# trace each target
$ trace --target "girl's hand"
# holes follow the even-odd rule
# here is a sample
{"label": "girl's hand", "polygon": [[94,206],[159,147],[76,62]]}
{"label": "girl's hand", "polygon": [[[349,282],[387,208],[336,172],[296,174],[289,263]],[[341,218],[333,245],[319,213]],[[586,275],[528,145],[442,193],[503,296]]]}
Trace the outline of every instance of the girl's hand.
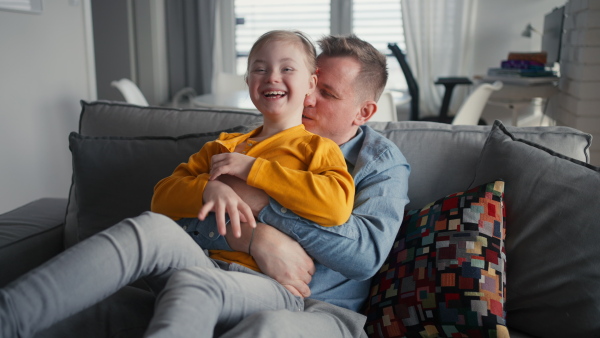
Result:
{"label": "girl's hand", "polygon": [[230,219],[230,223],[233,235],[238,238],[241,236],[240,222],[245,222],[255,229],[256,222],[253,216],[251,208],[236,194],[234,190],[224,183],[219,181],[209,181],[204,189],[203,198],[204,202],[199,212],[198,217],[200,220],[204,220],[209,212],[215,212],[218,232],[224,237],[228,231],[226,229],[227,225],[225,215],[227,213]]}
{"label": "girl's hand", "polygon": [[211,159],[210,181],[214,180],[222,175],[227,174],[237,177],[245,181],[247,181],[249,173],[256,159],[249,156],[233,152],[235,153],[226,153],[213,155]]}

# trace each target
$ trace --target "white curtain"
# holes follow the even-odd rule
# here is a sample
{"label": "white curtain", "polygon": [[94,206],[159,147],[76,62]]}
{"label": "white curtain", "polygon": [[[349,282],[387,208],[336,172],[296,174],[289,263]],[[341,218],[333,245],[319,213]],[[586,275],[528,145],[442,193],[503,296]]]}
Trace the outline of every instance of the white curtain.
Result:
{"label": "white curtain", "polygon": [[[418,83],[420,91],[420,98],[421,116],[427,116],[438,115],[444,90],[444,86],[433,84],[438,77],[453,76],[461,76],[472,77],[473,73],[472,65],[473,53],[473,31],[475,20],[477,0],[401,0],[401,4],[407,55],[408,61]],[[455,111],[465,98],[468,92],[466,86],[456,86],[452,99],[450,110]]]}
{"label": "white curtain", "polygon": [[217,78],[220,73],[236,74],[235,28],[235,13],[234,0],[222,0],[217,2],[216,6],[215,21],[215,43],[213,53],[213,63],[212,84],[213,92],[215,91]]}

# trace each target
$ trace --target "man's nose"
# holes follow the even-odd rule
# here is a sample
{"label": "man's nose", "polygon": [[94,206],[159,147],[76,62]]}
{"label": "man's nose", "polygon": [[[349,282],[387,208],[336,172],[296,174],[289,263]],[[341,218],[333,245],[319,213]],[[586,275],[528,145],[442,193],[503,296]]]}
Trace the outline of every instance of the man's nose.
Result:
{"label": "man's nose", "polygon": [[307,108],[314,108],[316,104],[316,91],[312,93],[306,95],[304,102],[304,107]]}

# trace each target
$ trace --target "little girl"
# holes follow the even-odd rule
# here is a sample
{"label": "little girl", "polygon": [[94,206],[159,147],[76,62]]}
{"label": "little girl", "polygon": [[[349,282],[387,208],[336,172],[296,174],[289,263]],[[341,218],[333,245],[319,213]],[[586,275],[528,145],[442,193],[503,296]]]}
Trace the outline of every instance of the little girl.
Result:
{"label": "little girl", "polygon": [[[204,219],[208,211],[215,211],[219,233],[224,236],[226,232],[225,212],[229,214],[231,228],[235,236],[240,237],[240,218],[254,226],[255,222],[249,207],[225,184],[216,179],[221,175],[228,174],[242,179],[249,185],[263,190],[283,206],[298,215],[324,226],[335,226],[346,222],[353,208],[354,185],[351,175],[347,172],[345,160],[338,145],[330,140],[306,131],[302,123],[302,117],[304,98],[316,88],[316,59],[314,46],[302,33],[289,31],[270,31],[256,41],[249,54],[246,80],[252,101],[264,117],[263,125],[247,134],[221,134],[218,140],[208,143],[197,153],[191,156],[188,162],[177,167],[172,175],[162,180],[156,185],[152,203],[152,211],[166,215],[187,225]],[[213,250],[210,257],[230,263],[237,263],[259,271],[253,259],[247,253]]]}

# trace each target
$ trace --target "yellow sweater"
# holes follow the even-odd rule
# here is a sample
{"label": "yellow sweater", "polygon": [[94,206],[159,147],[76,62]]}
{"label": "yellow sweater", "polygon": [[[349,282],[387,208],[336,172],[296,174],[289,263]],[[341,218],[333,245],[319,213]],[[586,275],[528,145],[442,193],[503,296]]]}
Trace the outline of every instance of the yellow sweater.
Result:
{"label": "yellow sweater", "polygon": [[[187,163],[180,164],[170,176],[160,181],[155,187],[151,210],[163,214],[176,220],[182,218],[195,218],[202,205],[203,191],[208,181],[211,157],[216,154],[226,152],[233,152],[238,144],[248,142],[246,155],[257,158],[247,178],[247,184],[263,190],[283,206],[300,216],[324,226],[335,226],[345,223],[349,217],[353,207],[354,187],[352,176],[348,173],[344,158],[337,144],[330,140],[306,131],[302,124],[288,129],[259,142],[255,143],[249,140],[260,133],[262,127],[246,134],[235,133],[231,134],[222,133],[217,140],[205,144],[199,152],[191,156]],[[240,264],[258,270],[255,261],[246,253],[212,250],[210,257],[217,259]]]}

